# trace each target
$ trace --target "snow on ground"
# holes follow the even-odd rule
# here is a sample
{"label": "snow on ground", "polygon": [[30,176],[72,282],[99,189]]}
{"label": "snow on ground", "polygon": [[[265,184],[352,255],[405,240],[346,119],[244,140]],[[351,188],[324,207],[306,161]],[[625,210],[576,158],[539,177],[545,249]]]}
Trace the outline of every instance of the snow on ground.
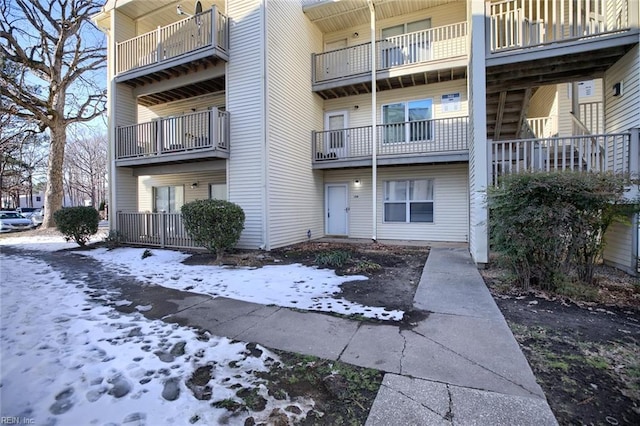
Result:
{"label": "snow on ground", "polygon": [[[142,281],[175,289],[209,295],[215,297],[225,297],[249,302],[308,310],[330,312],[348,315],[357,315],[384,320],[402,320],[403,311],[361,305],[339,297],[341,283],[349,281],[367,280],[367,276],[339,276],[332,270],[306,266],[300,264],[280,265],[267,265],[260,268],[205,265],[187,265],[180,263],[190,255],[170,250],[131,248],[119,248],[111,250],[102,248],[79,253],[94,258],[105,264],[136,276]],[[152,255],[142,259],[145,250],[150,251]]]}
{"label": "snow on ground", "polygon": [[[74,425],[107,424],[138,425],[243,424],[248,414],[233,418],[224,408],[213,408],[210,403],[228,398],[236,399],[237,384],[247,387],[259,386],[261,395],[267,400],[267,408],[259,414],[251,413],[258,423],[275,408],[296,405],[304,414],[314,405],[311,400],[281,401],[271,398],[252,372],[265,370],[276,356],[261,347],[249,347],[243,343],[199,333],[192,329],[145,318],[140,313],[124,314],[90,300],[86,286],[81,282],[66,282],[44,262],[25,257],[0,254],[1,323],[0,412],[2,419],[17,419],[23,424],[54,425]],[[211,379],[188,381],[194,371],[205,372],[211,367]],[[198,400],[194,394],[202,397],[212,391],[210,400]],[[294,420],[295,415],[288,409],[287,414]]]}
{"label": "snow on ground", "polygon": [[[29,232],[27,234],[17,233],[3,236],[0,240],[0,245],[11,245],[26,250],[33,250],[53,252],[59,250],[78,247],[78,244],[73,241],[65,241],[64,237],[58,234],[45,234]],[[99,230],[97,234],[91,237],[90,242],[95,242],[102,241],[107,234],[105,230]]]}

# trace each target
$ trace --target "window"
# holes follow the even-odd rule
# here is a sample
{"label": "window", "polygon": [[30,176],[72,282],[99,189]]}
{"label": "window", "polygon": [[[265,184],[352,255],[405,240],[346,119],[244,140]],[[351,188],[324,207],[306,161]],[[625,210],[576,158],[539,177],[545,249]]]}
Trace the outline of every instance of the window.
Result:
{"label": "window", "polygon": [[[385,41],[382,45],[381,56],[381,62],[382,68],[389,68],[395,66],[420,62],[429,60],[429,47],[427,30],[431,28],[431,20],[430,18],[385,28],[381,32],[381,38]],[[402,37],[410,33],[417,33],[410,36]]]}
{"label": "window", "polygon": [[413,142],[431,140],[433,132],[431,119],[432,119],[432,99],[420,100],[390,104],[382,106],[382,121],[384,126],[383,143],[405,142],[408,141]]}
{"label": "window", "polygon": [[433,223],[433,179],[423,179],[420,180],[384,181],[384,222],[396,222],[407,223],[422,222]]}
{"label": "window", "polygon": [[36,202],[41,202],[41,197],[40,196],[36,196]]}
{"label": "window", "polygon": [[154,199],[154,211],[156,212],[179,213],[181,208],[184,203],[184,186],[162,186],[162,187],[153,187]]}
{"label": "window", "polygon": [[227,200],[227,185],[225,184],[210,184],[209,187],[209,198],[212,199]]}

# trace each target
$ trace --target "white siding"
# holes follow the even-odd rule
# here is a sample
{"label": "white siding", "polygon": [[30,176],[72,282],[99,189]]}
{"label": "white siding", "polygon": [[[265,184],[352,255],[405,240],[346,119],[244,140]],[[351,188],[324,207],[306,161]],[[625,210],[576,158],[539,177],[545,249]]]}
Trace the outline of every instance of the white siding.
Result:
{"label": "white siding", "polygon": [[[142,176],[138,176],[138,190],[139,194],[138,207],[139,211],[153,211],[153,187],[164,186],[184,186],[184,199],[185,203],[201,199],[209,199],[209,183],[226,183],[226,175],[225,171],[210,171],[208,172],[196,172],[177,174]],[[198,183],[197,187],[191,189],[192,183]]]}
{"label": "white siding", "polygon": [[264,36],[263,5],[260,0],[247,0],[242,2],[234,1],[229,3],[227,12],[230,19],[230,55],[227,67],[227,109],[231,115],[230,136],[230,153],[228,179],[229,200],[239,204],[246,214],[245,228],[237,245],[242,248],[257,248],[263,245],[263,217],[266,207],[264,190],[266,161],[265,152],[264,104],[265,100],[264,85],[265,74],[264,65]]}
{"label": "white siding", "polygon": [[[311,131],[322,125],[322,99],[311,91],[311,53],[321,48],[321,32],[305,17],[300,2],[291,0],[267,0],[267,138],[268,160],[267,179],[268,249],[274,248],[305,240],[309,229],[314,236],[322,233],[322,215],[317,213],[322,210],[323,196],[322,172],[311,169]],[[294,23],[295,31],[285,30]]]}
{"label": "white siding", "polygon": [[[640,128],[640,68],[640,48],[637,44],[633,49],[609,69],[605,73],[604,83],[605,87],[605,131],[610,132],[625,132],[632,128]],[[603,256],[606,262],[631,271],[635,270],[636,266],[637,247],[632,246],[637,243],[633,235],[638,231],[634,226],[616,223],[611,228],[604,237],[607,243]],[[613,97],[612,85],[621,81],[623,82],[623,96]]]}
{"label": "white siding", "polygon": [[[468,168],[466,164],[414,166],[400,167],[386,167],[378,169],[377,195],[378,239],[382,240],[386,239],[467,242],[469,226],[468,193]],[[384,223],[383,208],[384,182],[392,180],[410,180],[413,179],[434,179],[434,223]],[[347,183],[349,188],[349,238],[371,238],[372,220],[371,168],[325,171],[325,183]],[[361,180],[360,186],[355,185],[355,179]]]}

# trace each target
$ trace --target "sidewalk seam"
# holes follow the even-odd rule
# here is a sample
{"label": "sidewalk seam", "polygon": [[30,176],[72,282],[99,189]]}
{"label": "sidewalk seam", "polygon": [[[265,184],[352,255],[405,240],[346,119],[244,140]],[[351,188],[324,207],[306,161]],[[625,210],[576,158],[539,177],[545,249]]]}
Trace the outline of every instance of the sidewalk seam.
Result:
{"label": "sidewalk seam", "polygon": [[520,384],[515,382],[508,378],[504,376],[465,356],[446,346],[441,343],[414,330],[408,330],[434,343],[448,351],[453,353],[458,356],[477,366],[506,381],[513,384],[529,393],[534,397],[545,400],[546,402],[546,397],[541,397],[541,396]]}
{"label": "sidewalk seam", "polygon": [[344,353],[351,343],[353,339],[361,327],[363,323],[362,321],[359,321],[357,326],[353,333],[344,347],[338,355],[336,359],[337,360],[341,360],[342,357]]}
{"label": "sidewalk seam", "polygon": [[444,420],[449,422],[452,423],[452,421],[439,413],[430,407],[399,390],[391,387],[382,383],[381,386],[394,392],[397,393],[414,402],[440,417]]}

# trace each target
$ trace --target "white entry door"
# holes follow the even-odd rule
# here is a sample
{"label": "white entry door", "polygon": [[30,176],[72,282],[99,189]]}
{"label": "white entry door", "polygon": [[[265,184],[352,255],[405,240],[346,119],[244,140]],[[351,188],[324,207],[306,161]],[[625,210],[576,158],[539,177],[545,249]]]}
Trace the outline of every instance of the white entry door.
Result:
{"label": "white entry door", "polygon": [[327,158],[344,158],[347,156],[348,148],[347,146],[348,142],[348,118],[347,111],[335,111],[325,113],[325,142],[324,153],[328,154]]}
{"label": "white entry door", "polygon": [[325,212],[326,222],[326,235],[348,235],[348,215],[349,211],[347,195],[347,185],[343,184],[327,184],[325,194],[326,204]]}

